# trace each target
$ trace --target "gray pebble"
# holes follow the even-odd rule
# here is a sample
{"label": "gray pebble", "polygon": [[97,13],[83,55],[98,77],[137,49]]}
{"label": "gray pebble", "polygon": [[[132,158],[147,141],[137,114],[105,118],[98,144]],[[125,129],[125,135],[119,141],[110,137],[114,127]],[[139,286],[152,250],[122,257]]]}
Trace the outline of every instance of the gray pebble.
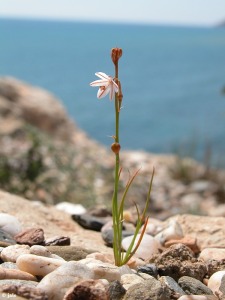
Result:
{"label": "gray pebble", "polygon": [[178,283],[184,291],[186,294],[191,295],[191,294],[196,295],[213,295],[213,292],[205,285],[200,281],[194,278],[188,276],[184,276],[179,279]]}

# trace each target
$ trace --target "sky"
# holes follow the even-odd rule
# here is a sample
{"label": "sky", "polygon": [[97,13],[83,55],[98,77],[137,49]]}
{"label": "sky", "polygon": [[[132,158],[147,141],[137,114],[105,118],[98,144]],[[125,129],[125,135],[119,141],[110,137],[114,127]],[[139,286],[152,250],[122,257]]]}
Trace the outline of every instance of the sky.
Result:
{"label": "sky", "polygon": [[86,21],[111,22],[142,23],[167,24],[175,24],[208,26],[215,25],[225,20],[225,0],[111,0],[113,1],[105,0],[0,0],[0,16],[5,17],[9,16],[11,17],[55,19]]}

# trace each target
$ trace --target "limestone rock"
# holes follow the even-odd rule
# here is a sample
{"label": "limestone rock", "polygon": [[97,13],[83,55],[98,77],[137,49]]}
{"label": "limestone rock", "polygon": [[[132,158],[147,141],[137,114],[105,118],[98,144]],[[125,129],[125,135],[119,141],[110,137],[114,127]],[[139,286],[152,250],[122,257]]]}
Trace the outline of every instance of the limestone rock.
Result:
{"label": "limestone rock", "polygon": [[19,233],[14,237],[17,242],[17,243],[22,244],[26,244],[31,246],[34,245],[40,245],[44,243],[44,232],[42,228],[28,228],[30,229],[26,229]]}
{"label": "limestone rock", "polygon": [[1,259],[6,262],[16,262],[17,258],[21,255],[24,254],[28,254],[30,250],[30,247],[27,245],[12,245],[3,249],[1,253]]}

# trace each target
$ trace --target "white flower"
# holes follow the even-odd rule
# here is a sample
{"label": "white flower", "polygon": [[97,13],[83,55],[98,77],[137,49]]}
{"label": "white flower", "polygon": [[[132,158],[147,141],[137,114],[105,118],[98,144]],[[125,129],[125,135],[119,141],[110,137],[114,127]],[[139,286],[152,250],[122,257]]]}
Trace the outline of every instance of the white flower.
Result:
{"label": "white flower", "polygon": [[116,93],[117,93],[119,89],[117,84],[115,82],[111,76],[109,76],[102,72],[98,72],[94,74],[100,78],[100,80],[97,80],[90,83],[90,86],[99,86],[99,89],[97,93],[97,98],[100,98],[98,99],[105,97],[109,92],[109,96],[110,100],[112,100],[115,94]]}

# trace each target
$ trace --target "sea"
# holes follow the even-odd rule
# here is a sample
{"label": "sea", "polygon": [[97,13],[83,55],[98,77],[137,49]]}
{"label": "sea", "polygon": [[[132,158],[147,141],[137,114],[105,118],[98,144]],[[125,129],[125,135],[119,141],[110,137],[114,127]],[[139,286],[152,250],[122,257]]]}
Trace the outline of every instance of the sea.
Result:
{"label": "sea", "polygon": [[122,149],[141,150],[157,153],[174,153],[183,156],[190,156],[202,161],[207,157],[215,166],[225,164],[225,27],[187,27],[151,25],[97,23],[63,21],[30,20],[0,18],[0,76],[11,76],[48,90],[61,100],[70,116],[80,128],[86,131],[88,135],[106,146],[110,146],[114,133],[114,103],[107,97],[100,100],[96,98],[97,88],[90,87],[89,83],[97,79],[95,72],[103,72],[114,77],[114,68],[110,56],[111,47],[119,47],[123,49],[123,55],[119,63],[119,78],[122,84],[123,100],[120,116],[120,141]]}

